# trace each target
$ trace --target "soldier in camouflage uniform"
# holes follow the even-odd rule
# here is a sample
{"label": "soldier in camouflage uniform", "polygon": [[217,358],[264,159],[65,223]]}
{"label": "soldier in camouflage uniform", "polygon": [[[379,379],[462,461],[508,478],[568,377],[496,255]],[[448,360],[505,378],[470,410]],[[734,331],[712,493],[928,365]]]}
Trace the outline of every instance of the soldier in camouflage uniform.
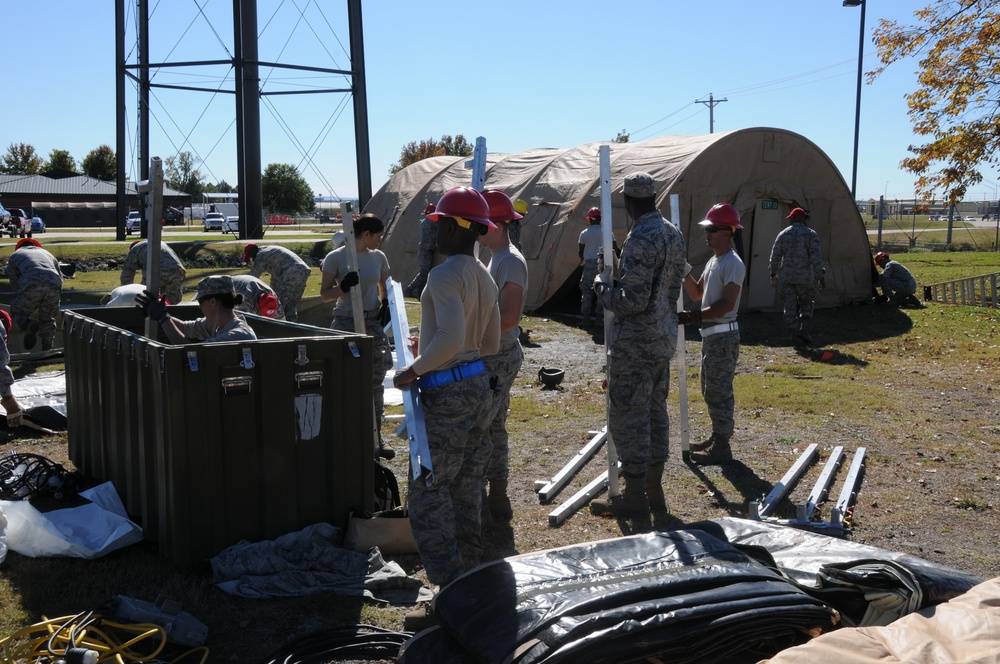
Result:
{"label": "soldier in camouflage uniform", "polygon": [[436,242],[437,225],[426,216],[434,211],[434,204],[428,204],[424,210],[424,218],[420,223],[420,237],[417,255],[418,265],[418,272],[407,286],[405,295],[409,297],[419,297],[425,285],[429,271],[433,267]]}
{"label": "soldier in camouflage uniform", "polygon": [[42,248],[37,240],[25,238],[18,241],[8,261],[7,270],[11,285],[16,291],[11,303],[10,314],[19,327],[27,332],[24,338],[24,350],[31,350],[40,335],[43,350],[50,350],[53,345],[56,326],[55,319],[59,309],[63,279],[58,260],[49,252]]}
{"label": "soldier in camouflage uniform", "polygon": [[737,209],[728,204],[718,204],[709,210],[704,221],[699,222],[706,232],[706,242],[713,252],[700,278],[696,280],[689,273],[684,279],[684,288],[691,300],[702,304],[678,315],[680,324],[701,324],[702,343],[701,390],[707,406],[712,425],[712,435],[707,441],[690,445],[692,462],[702,465],[714,465],[733,459],[729,442],[734,430],[734,399],[733,382],[739,354],[740,337],[736,320],[746,271],[742,260],[732,248],[732,237],[736,230],[743,230]]}
{"label": "soldier in camouflage uniform", "polygon": [[919,307],[923,306],[915,296],[917,285],[915,278],[905,266],[891,259],[889,253],[879,252],[874,257],[874,261],[883,271],[878,279],[878,284],[882,291],[883,297],[895,306],[912,307]]}
{"label": "soldier in camouflage uniform", "polygon": [[512,518],[512,506],[507,493],[509,473],[509,438],[506,426],[507,413],[510,400],[510,391],[522,365],[524,354],[519,342],[519,323],[524,307],[528,283],[527,264],[520,252],[510,243],[509,230],[522,216],[514,210],[511,200],[499,190],[486,190],[483,195],[489,205],[490,219],[497,227],[479,238],[480,245],[490,249],[492,254],[488,269],[498,288],[501,335],[499,349],[496,353],[485,358],[487,372],[494,380],[490,425],[488,436],[493,446],[485,476],[490,489],[487,498],[487,512],[493,522],[509,522]]}
{"label": "soldier in camouflage uniform", "polygon": [[[478,191],[461,186],[443,194],[430,218],[438,224],[437,249],[448,258],[431,270],[421,300],[421,317],[417,356],[411,364],[394,374],[394,385],[400,389],[418,380],[422,402],[432,469],[424,469],[418,478],[409,482],[410,521],[420,557],[431,583],[444,586],[479,563],[482,555],[481,502],[484,473],[491,449],[485,438],[491,406],[490,378],[481,359],[498,351],[501,320],[497,303],[498,289],[484,266],[474,255],[476,239],[491,227],[488,204]],[[424,629],[432,619],[424,608],[408,614],[404,623],[406,630]]]}
{"label": "soldier in camouflage uniform", "polygon": [[248,275],[232,275],[233,286],[236,293],[242,294],[244,300],[237,306],[237,310],[270,318],[275,318],[279,307],[279,301],[274,291],[264,282],[258,278]]}
{"label": "soldier in camouflage uniform", "polygon": [[603,320],[603,310],[594,291],[594,282],[600,270],[599,259],[601,254],[603,239],[603,232],[601,226],[601,210],[595,207],[589,210],[587,215],[588,227],[581,232],[578,241],[578,254],[583,266],[582,275],[579,284],[581,295],[581,306],[582,322],[585,327]]}
{"label": "soldier in camouflage uniform", "polygon": [[619,282],[606,285],[599,276],[595,283],[595,291],[604,308],[614,313],[608,347],[608,380],[609,402],[608,429],[622,465],[626,488],[616,502],[592,501],[592,510],[597,513],[609,511],[618,517],[635,518],[647,523],[651,510],[655,516],[667,513],[662,486],[663,467],[668,455],[669,422],[666,403],[669,387],[669,361],[675,352],[677,333],[676,307],[686,264],[684,242],[680,232],[662,216],[656,206],[656,186],[651,174],[640,172],[625,177],[624,196],[626,212],[634,223],[623,245],[619,265]]}
{"label": "soldier in camouflage uniform", "polygon": [[[168,297],[171,303],[176,304],[181,303],[183,279],[186,275],[186,270],[181,260],[173,250],[165,243],[160,244],[160,292]],[[120,279],[120,285],[133,284],[137,269],[143,272],[141,283],[146,284],[147,240],[137,240],[130,245],[130,249],[123,264]]]}
{"label": "soldier in camouflage uniform", "polygon": [[793,208],[787,217],[792,223],[778,234],[773,244],[770,256],[769,269],[772,286],[779,286],[784,315],[784,323],[791,335],[808,344],[813,343],[807,329],[813,316],[815,293],[825,289],[823,262],[818,234],[806,225],[807,213],[801,208]]}
{"label": "soldier in camouflage uniform", "polygon": [[393,365],[392,351],[383,325],[379,321],[379,314],[383,301],[388,308],[386,281],[389,276],[389,263],[384,253],[378,249],[384,229],[382,220],[370,213],[365,213],[353,222],[357,264],[357,270],[348,271],[349,251],[345,245],[330,252],[322,261],[320,297],[324,302],[336,300],[331,328],[351,332],[356,332],[351,291],[360,293],[364,322],[362,330],[373,338],[373,392],[376,429],[379,433],[376,454],[385,458],[394,458],[394,451],[385,446],[380,433],[384,412],[384,380],[386,373]]}
{"label": "soldier in camouflage uniform", "polygon": [[308,264],[294,252],[282,246],[266,246],[261,248],[254,243],[248,243],[244,249],[244,263],[253,263],[249,275],[259,278],[266,273],[271,274],[270,285],[280,301],[276,318],[294,322],[298,320],[297,308],[305,289],[311,270]]}
{"label": "soldier in camouflage uniform", "polygon": [[13,324],[10,314],[4,310],[0,310],[0,404],[4,409],[6,416],[8,429],[22,426],[23,411],[12,390],[15,378],[10,367],[10,355],[7,343],[9,338],[9,334]]}

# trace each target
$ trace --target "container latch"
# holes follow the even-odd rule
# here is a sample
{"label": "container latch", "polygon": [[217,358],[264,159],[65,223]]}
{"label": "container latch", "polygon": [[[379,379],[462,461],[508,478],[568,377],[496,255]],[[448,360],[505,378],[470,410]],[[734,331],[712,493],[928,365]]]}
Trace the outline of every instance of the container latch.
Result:
{"label": "container latch", "polygon": [[197,372],[199,368],[198,365],[197,351],[191,350],[186,352],[189,370],[193,372]]}
{"label": "container latch", "polygon": [[297,358],[295,361],[295,363],[301,366],[307,365],[309,361],[306,354],[306,344],[298,344],[297,347]]}
{"label": "container latch", "polygon": [[228,395],[233,394],[250,394],[252,385],[252,377],[248,376],[242,376],[240,377],[231,377],[222,379],[222,386],[224,394]]}
{"label": "container latch", "polygon": [[295,380],[297,388],[313,388],[322,387],[322,383],[323,373],[320,371],[310,371],[306,372],[299,372],[295,374]]}
{"label": "container latch", "polygon": [[248,347],[241,349],[243,358],[239,365],[246,369],[252,369],[255,365],[252,358],[251,348]]}
{"label": "container latch", "polygon": [[348,341],[348,346],[352,354],[356,358],[360,358],[361,354],[356,342],[354,341]]}

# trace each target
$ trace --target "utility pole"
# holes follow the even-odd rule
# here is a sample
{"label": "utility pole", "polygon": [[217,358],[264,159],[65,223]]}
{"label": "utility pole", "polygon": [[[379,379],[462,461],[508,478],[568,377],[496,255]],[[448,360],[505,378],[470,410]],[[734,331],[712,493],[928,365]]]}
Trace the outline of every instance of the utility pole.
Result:
{"label": "utility pole", "polygon": [[710,134],[714,132],[714,107],[720,103],[728,101],[729,99],[725,98],[715,100],[711,92],[708,100],[695,100],[695,103],[705,104],[710,109]]}

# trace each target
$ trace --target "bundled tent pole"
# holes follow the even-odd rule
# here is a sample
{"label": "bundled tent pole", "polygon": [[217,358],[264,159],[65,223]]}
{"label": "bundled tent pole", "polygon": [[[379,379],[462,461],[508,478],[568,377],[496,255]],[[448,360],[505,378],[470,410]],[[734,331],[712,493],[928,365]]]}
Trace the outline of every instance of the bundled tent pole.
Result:
{"label": "bundled tent pole", "polygon": [[[611,197],[611,187],[610,146],[602,144],[599,148],[599,166],[600,170],[602,247],[604,282],[613,286],[616,275]],[[618,484],[618,460],[617,451],[608,426],[607,433],[608,490],[610,498],[616,498],[620,491]],[[614,312],[604,309],[604,334],[606,369],[606,376],[608,380],[608,388],[606,392],[606,407],[610,418],[610,369],[611,359],[609,348]]]}
{"label": "bundled tent pole", "polygon": [[[559,506],[549,514],[549,527],[559,526],[569,516],[602,492],[609,484],[609,471],[603,471],[600,475],[586,485],[566,502]],[[613,471],[616,478],[620,465],[617,461]]]}
{"label": "bundled tent pole", "polygon": [[860,447],[856,452],[835,507],[831,511],[830,523],[834,527],[846,528],[850,524],[845,524],[845,515],[849,514],[856,500],[857,492],[857,486],[864,468],[864,462],[866,451],[866,447]]}
{"label": "bundled tent pole", "polygon": [[749,506],[749,519],[761,520],[767,517],[777,504],[790,490],[802,475],[817,453],[818,444],[814,443],[808,446],[766,497],[763,501],[752,501]]}
{"label": "bundled tent pole", "polygon": [[[160,248],[162,233],[162,216],[163,176],[162,160],[158,157],[153,157],[148,180],[137,183],[136,189],[144,200],[143,205],[147,226],[146,263],[143,273],[146,289],[158,299],[160,292]],[[146,336],[151,339],[157,339],[159,324],[148,316],[145,321]]]}
{"label": "bundled tent pole", "polygon": [[478,191],[483,191],[485,187],[486,169],[486,138],[481,136],[476,138],[473,155],[473,159],[465,162],[466,169],[472,167],[472,181],[471,186]]}
{"label": "bundled tent pole", "polygon": [[828,494],[828,489],[833,480],[833,475],[843,458],[843,446],[836,446],[832,452],[804,505],[797,506],[796,520],[803,523],[809,523],[817,505],[823,501]]}
{"label": "bundled tent pole", "polygon": [[[685,327],[678,324],[676,348],[679,400],[681,427],[681,443],[682,457],[685,462],[690,459],[689,440],[689,425],[687,379],[686,368]],[[680,220],[679,194],[670,195],[671,221],[680,232]],[[683,310],[684,300],[683,286],[678,297],[676,310],[679,314]]]}
{"label": "bundled tent pole", "polygon": [[[433,481],[433,470],[419,390],[416,381],[402,387],[401,391],[406,421],[406,426],[410,457],[411,479],[417,480],[425,467],[428,472],[428,482]],[[400,366],[408,366],[414,359],[409,343],[409,327],[401,285],[390,278],[385,281],[391,312],[391,323]]]}
{"label": "bundled tent pole", "polygon": [[[358,271],[358,262],[353,220],[349,202],[341,200],[341,216],[348,258],[347,271]],[[360,334],[366,334],[361,287],[352,289],[351,296],[352,313],[355,331]]]}
{"label": "bundled tent pole", "polygon": [[538,494],[540,504],[549,504],[568,482],[590,459],[604,443],[607,438],[607,427],[596,433],[586,445],[561,469],[547,482],[536,482],[535,490]]}

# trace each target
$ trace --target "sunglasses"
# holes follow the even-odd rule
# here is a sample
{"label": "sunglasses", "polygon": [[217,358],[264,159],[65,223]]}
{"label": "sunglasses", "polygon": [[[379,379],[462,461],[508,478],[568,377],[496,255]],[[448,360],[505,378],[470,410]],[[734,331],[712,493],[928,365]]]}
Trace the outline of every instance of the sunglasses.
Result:
{"label": "sunglasses", "polygon": [[720,231],[727,230],[727,229],[716,227],[706,227],[705,230],[706,233],[714,233]]}

